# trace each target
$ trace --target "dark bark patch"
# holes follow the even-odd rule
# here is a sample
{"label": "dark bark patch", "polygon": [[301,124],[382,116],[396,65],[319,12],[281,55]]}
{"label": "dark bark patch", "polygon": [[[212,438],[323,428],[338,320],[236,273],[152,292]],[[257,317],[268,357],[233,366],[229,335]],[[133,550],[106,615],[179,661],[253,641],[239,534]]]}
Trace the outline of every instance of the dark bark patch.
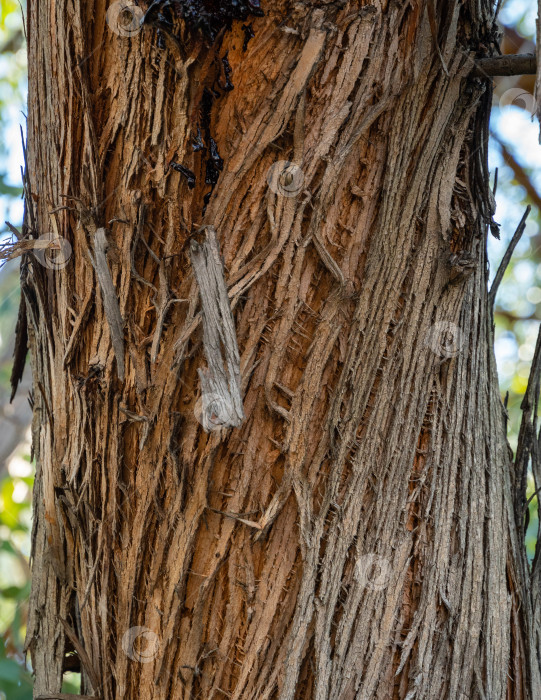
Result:
{"label": "dark bark patch", "polygon": [[250,22],[250,24],[243,24],[242,27],[244,34],[243,48],[243,52],[246,52],[249,43],[251,39],[255,37],[255,34],[253,30],[253,26]]}
{"label": "dark bark patch", "polygon": [[260,0],[230,0],[226,2],[219,0],[155,0],[149,7],[143,19],[143,24],[151,24],[174,34],[173,26],[175,17],[183,20],[191,33],[200,33],[212,44],[223,29],[230,29],[234,20],[245,20],[250,16],[260,17],[264,15],[261,5]]}
{"label": "dark bark patch", "polygon": [[233,72],[230,64],[228,56],[228,51],[222,59],[223,69],[224,69],[225,83],[223,86],[219,86],[225,91],[230,91],[234,89],[234,86],[232,82],[232,76]]}
{"label": "dark bark patch", "polygon": [[189,189],[194,189],[196,182],[196,177],[194,173],[190,169],[183,165],[175,162],[171,162],[170,165],[171,168],[180,173],[186,178]]}

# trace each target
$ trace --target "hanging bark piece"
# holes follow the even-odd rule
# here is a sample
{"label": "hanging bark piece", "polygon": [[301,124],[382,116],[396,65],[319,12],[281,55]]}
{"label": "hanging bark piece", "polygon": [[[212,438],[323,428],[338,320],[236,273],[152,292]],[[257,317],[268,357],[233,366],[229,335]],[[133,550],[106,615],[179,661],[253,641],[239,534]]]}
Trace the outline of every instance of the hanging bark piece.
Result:
{"label": "hanging bark piece", "polygon": [[13,357],[13,364],[10,379],[11,390],[10,403],[14,400],[18,387],[22,380],[25,367],[28,350],[28,329],[27,312],[24,297],[23,295],[21,299],[15,331],[15,339]]}
{"label": "hanging bark piece", "polygon": [[240,360],[235,327],[224,277],[224,269],[215,230],[211,225],[204,228],[206,238],[201,244],[192,239],[190,246],[190,256],[202,303],[203,333],[204,352],[208,365],[208,370],[198,369],[201,382],[201,420],[204,430],[208,432],[219,427],[238,427],[243,423],[244,415],[240,387]]}
{"label": "hanging bark piece", "polygon": [[119,379],[123,382],[125,372],[123,326],[123,322],[117,297],[112,280],[106,257],[107,241],[104,228],[98,228],[94,237],[94,253],[93,264],[97,275],[106,317],[110,331],[112,344],[117,362],[117,368]]}

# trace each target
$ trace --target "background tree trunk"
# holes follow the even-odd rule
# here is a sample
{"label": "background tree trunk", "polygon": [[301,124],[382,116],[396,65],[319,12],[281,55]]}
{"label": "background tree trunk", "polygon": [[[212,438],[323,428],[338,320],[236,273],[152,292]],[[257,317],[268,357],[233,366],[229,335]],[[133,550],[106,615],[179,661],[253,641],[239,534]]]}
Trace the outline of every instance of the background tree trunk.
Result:
{"label": "background tree trunk", "polygon": [[[487,124],[491,100],[489,80],[469,77],[473,56],[490,55],[496,37],[491,1],[438,3],[266,2],[264,18],[251,16],[255,38],[237,20],[211,44],[205,34],[176,21],[181,41],[157,35],[156,26],[118,25],[102,1],[31,2],[27,16],[30,72],[25,234],[63,236],[73,248],[67,266],[27,255],[21,271],[34,377],[34,446],[37,462],[31,613],[27,639],[36,675],[36,696],[60,692],[65,653],[75,649],[83,670],[83,692],[103,698],[255,699],[540,698],[539,613],[530,586],[522,539],[522,477],[511,464],[492,348],[492,319],[487,292],[486,230],[494,208],[486,165]],[[217,229],[239,344],[245,420],[240,428],[202,431],[199,368],[204,367],[198,293],[187,245],[203,223]],[[95,270],[106,259],[124,326],[119,337]],[[220,176],[205,210],[206,177]],[[276,180],[278,161],[292,161],[289,176]],[[107,258],[99,246],[101,227],[107,229]],[[197,149],[199,125],[207,152]]]}

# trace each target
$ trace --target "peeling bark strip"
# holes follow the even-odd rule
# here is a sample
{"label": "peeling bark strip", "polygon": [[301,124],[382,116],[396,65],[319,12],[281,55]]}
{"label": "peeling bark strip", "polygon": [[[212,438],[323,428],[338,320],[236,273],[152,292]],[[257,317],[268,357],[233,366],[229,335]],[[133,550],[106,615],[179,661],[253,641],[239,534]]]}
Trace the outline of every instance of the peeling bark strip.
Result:
{"label": "peeling bark strip", "polygon": [[117,368],[119,379],[123,382],[125,373],[123,320],[120,310],[119,303],[107,261],[106,253],[108,246],[105,229],[99,227],[94,234],[94,256],[92,260],[99,282],[105,313],[111,336],[111,340],[117,362]]}
{"label": "peeling bark strip", "polygon": [[201,415],[203,428],[208,432],[219,427],[239,427],[244,419],[244,415],[240,390],[240,360],[235,327],[225,281],[223,261],[220,252],[215,229],[211,226],[205,226],[205,240],[200,244],[193,239],[190,243],[190,256],[199,290],[202,305],[204,353],[208,363],[208,370],[198,369],[201,381],[202,401]]}

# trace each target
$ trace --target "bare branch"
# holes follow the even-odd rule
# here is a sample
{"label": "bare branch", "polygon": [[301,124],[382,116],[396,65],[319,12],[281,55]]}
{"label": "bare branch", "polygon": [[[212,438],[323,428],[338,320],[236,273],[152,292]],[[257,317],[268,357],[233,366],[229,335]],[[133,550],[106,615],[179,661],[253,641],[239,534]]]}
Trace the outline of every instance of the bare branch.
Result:
{"label": "bare branch", "polygon": [[472,75],[482,77],[525,75],[535,75],[537,63],[536,58],[533,54],[520,54],[516,55],[509,55],[497,56],[480,59],[475,62],[475,68],[472,72]]}
{"label": "bare branch", "polygon": [[527,218],[531,210],[531,206],[529,204],[514,234],[501,262],[488,295],[489,303],[491,310],[493,309],[496,295],[499,287],[517,244],[522,236],[525,229]]}
{"label": "bare branch", "polygon": [[[541,327],[538,335],[526,391],[521,404],[522,418],[519,434],[515,461],[517,480],[515,495],[515,510],[519,532],[523,531],[523,517],[526,501],[527,474],[529,461],[539,456],[535,449],[536,445],[537,409],[539,398],[541,371]],[[537,465],[533,465],[536,471],[538,471]]]}

